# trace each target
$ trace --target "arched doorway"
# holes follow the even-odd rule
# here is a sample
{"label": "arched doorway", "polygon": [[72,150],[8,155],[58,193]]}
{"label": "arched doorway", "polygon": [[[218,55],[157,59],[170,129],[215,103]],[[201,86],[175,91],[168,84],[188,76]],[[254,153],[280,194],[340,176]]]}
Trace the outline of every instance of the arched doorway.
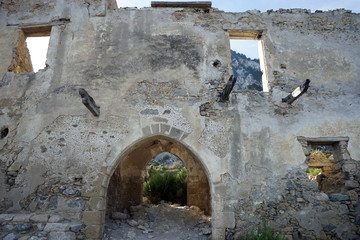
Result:
{"label": "arched doorway", "polygon": [[211,210],[211,201],[209,184],[207,175],[200,161],[184,145],[173,139],[163,136],[155,136],[142,140],[129,149],[127,154],[117,161],[117,166],[114,166],[113,172],[110,179],[107,192],[107,212],[120,212],[125,208],[137,205],[141,203],[143,198],[143,188],[144,178],[146,174],[146,166],[151,159],[160,153],[164,152],[168,152],[178,157],[184,164],[187,170],[187,205],[193,205],[198,207],[210,216]]}

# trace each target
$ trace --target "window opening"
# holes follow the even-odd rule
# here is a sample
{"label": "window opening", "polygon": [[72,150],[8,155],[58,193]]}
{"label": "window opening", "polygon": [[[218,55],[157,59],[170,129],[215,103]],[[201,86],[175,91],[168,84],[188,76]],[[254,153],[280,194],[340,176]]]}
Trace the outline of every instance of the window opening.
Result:
{"label": "window opening", "polygon": [[347,143],[350,138],[344,137],[337,137],[311,138],[297,137],[302,146],[306,157],[306,163],[308,164],[307,175],[310,181],[318,182],[319,191],[329,194],[334,193],[339,193],[345,191],[345,182],[344,175],[340,166],[342,161],[351,158],[347,150]]}
{"label": "window opening", "polygon": [[326,176],[328,176],[332,171],[334,167],[335,163],[333,152],[333,149],[331,145],[312,145],[312,150],[310,156],[309,163],[307,171],[307,175],[310,180],[316,182],[318,182],[321,177],[322,174]]}
{"label": "window opening", "polygon": [[234,88],[236,90],[255,90],[269,92],[267,76],[265,69],[265,61],[263,47],[263,43],[261,39],[262,31],[256,30],[232,30],[228,30],[230,40],[231,56],[232,68],[234,76],[237,78],[237,82]]}
{"label": "window opening", "polygon": [[176,203],[183,205],[187,205],[187,172],[185,167],[182,161],[174,155],[167,152],[163,152],[154,157],[148,164],[146,168],[146,175],[144,184],[143,189],[143,193],[144,197],[148,199],[151,203],[158,204],[162,200],[169,202]]}
{"label": "window opening", "polygon": [[45,36],[41,37],[27,37],[26,39],[26,43],[29,50],[31,61],[33,67],[33,71],[37,73],[40,69],[44,69],[46,66],[46,59],[50,36]]}
{"label": "window opening", "polygon": [[44,27],[39,27],[25,28],[21,31],[17,46],[15,50],[15,55],[8,70],[17,73],[36,72],[41,69],[45,68],[46,64],[45,65],[51,30],[51,26],[46,26]]}

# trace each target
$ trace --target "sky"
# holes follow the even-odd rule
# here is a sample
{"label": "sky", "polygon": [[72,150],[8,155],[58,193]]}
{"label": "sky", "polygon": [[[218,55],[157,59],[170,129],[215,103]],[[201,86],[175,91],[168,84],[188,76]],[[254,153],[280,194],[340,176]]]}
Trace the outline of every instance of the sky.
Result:
{"label": "sky", "polygon": [[[212,0],[212,7],[229,12],[242,12],[256,9],[264,12],[270,9],[276,10],[280,8],[286,9],[293,8],[298,8],[309,9],[313,12],[316,10],[324,10],[322,11],[344,8],[356,13],[360,13],[360,0]],[[35,72],[45,67],[46,51],[48,44],[44,39],[38,44],[35,43],[35,47],[29,47],[34,43],[29,43],[29,37],[27,41],[30,53],[36,51],[36,54],[31,54],[32,61]],[[231,48],[236,51],[242,53],[251,58],[258,58],[257,47],[257,41],[231,40]],[[137,7],[139,8],[151,6],[151,0],[116,0],[119,7]],[[42,51],[42,57],[40,60],[39,57]],[[170,1],[181,1],[179,0],[167,0]],[[32,51],[30,48],[36,49]],[[39,40],[39,37],[35,38]],[[36,58],[32,57],[36,55]]]}
{"label": "sky", "polygon": [[33,67],[34,72],[38,72],[39,69],[41,69],[45,68],[45,64],[47,51],[50,37],[27,37],[26,40],[27,46],[29,50],[30,54],[30,56]]}

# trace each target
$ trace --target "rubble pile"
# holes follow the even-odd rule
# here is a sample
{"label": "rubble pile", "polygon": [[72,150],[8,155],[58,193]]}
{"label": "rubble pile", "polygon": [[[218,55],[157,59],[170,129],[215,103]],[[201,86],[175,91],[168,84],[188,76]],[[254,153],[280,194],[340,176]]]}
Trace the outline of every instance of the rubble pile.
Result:
{"label": "rubble pile", "polygon": [[106,221],[103,240],[121,239],[126,240],[135,240],[155,239],[159,240],[163,239],[170,240],[183,240],[187,239],[196,240],[204,240],[211,239],[211,220],[209,216],[205,216],[201,210],[195,206],[180,206],[176,204],[172,205],[164,202],[158,205],[153,205],[145,202],[137,206],[133,206],[121,212],[112,212]]}

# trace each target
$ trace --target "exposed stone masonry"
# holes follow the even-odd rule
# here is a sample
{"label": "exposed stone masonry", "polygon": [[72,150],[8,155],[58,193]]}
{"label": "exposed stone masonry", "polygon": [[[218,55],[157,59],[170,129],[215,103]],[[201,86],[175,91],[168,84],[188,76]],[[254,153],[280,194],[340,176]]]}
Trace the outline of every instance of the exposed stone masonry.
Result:
{"label": "exposed stone masonry", "polygon": [[[117,8],[115,0],[76,0],[16,1],[2,0],[0,6],[0,201],[1,239],[82,239],[97,240],[103,237],[106,215],[114,211],[122,213],[141,202],[141,190],[147,162],[160,152],[168,151],[180,158],[190,174],[188,181],[188,204],[196,206],[211,216],[211,235],[205,235],[215,240],[237,238],[241,234],[266,220],[278,230],[282,230],[290,239],[358,239],[360,235],[359,203],[360,115],[359,81],[360,77],[360,15],[343,9],[311,12],[305,9],[283,9],[260,12],[255,10],[232,14],[215,8],[172,7],[152,8]],[[228,102],[219,102],[219,97],[232,73],[229,37],[234,36],[259,40],[263,47],[265,91],[242,90],[230,93]],[[331,192],[323,192],[322,184],[309,181],[306,175],[311,147],[319,143],[334,146],[334,171],[330,175],[337,179],[338,188]],[[32,73],[23,39],[30,34],[51,34],[45,69]],[[79,87],[86,89],[101,108],[101,113],[97,118],[84,106],[78,92]],[[312,80],[308,91],[290,105],[280,101],[304,82],[306,78]],[[323,180],[332,185],[331,177]]]}

